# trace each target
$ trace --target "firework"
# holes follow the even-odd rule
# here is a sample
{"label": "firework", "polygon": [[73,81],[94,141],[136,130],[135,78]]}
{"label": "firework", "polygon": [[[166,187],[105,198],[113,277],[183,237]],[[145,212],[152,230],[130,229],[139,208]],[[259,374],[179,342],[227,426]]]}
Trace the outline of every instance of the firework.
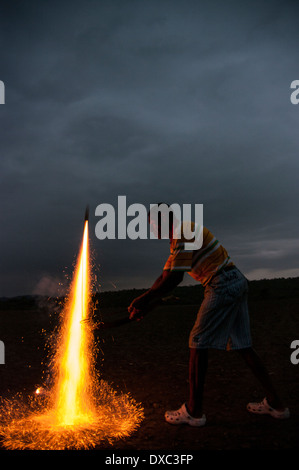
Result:
{"label": "firework", "polygon": [[70,294],[61,314],[61,324],[55,340],[55,351],[51,363],[52,384],[51,388],[39,387],[32,396],[25,397],[19,394],[11,399],[1,399],[0,411],[1,415],[0,435],[4,446],[8,449],[34,449],[39,450],[84,449],[93,448],[105,442],[112,443],[117,439],[129,436],[136,429],[143,418],[143,408],[128,394],[118,394],[103,380],[98,376],[95,366],[95,350],[91,314],[91,279],[89,255],[88,222],[88,211],[86,211],[82,244],[70,290]]}

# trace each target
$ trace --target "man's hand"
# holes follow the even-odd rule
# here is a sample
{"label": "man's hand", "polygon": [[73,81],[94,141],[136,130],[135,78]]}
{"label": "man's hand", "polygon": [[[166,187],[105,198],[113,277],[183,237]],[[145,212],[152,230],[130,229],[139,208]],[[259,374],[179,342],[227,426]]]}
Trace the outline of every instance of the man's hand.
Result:
{"label": "man's hand", "polygon": [[129,317],[131,321],[133,319],[138,321],[144,318],[142,317],[147,313],[148,309],[146,307],[146,302],[144,298],[144,295],[143,295],[139,297],[135,299],[134,299],[128,308],[128,312],[131,313]]}
{"label": "man's hand", "polygon": [[130,313],[129,318],[130,320],[134,320],[139,321],[142,319],[143,319],[143,313],[142,311],[130,306],[128,308],[128,312]]}
{"label": "man's hand", "polygon": [[183,272],[172,272],[163,270],[163,272],[150,289],[140,296],[133,300],[132,304],[128,307],[128,311],[130,314],[130,319],[140,320],[151,310],[161,303],[162,296],[171,291],[182,281],[184,274]]}

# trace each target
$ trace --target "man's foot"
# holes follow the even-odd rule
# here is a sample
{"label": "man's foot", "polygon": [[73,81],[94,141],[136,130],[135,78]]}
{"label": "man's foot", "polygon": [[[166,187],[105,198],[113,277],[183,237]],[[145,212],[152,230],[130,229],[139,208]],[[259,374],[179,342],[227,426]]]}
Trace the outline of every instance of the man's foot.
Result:
{"label": "man's foot", "polygon": [[188,424],[192,426],[198,427],[203,426],[206,424],[206,416],[203,414],[201,418],[195,418],[189,415],[186,408],[186,404],[184,403],[181,407],[180,409],[172,411],[166,411],[165,415],[165,419],[168,423],[177,425],[182,424]]}
{"label": "man's foot", "polygon": [[278,410],[271,407],[268,403],[266,398],[264,398],[264,400],[260,403],[249,403],[247,406],[247,410],[252,413],[259,414],[268,414],[277,419],[286,419],[290,417],[290,412],[288,408],[284,408],[283,410]]}

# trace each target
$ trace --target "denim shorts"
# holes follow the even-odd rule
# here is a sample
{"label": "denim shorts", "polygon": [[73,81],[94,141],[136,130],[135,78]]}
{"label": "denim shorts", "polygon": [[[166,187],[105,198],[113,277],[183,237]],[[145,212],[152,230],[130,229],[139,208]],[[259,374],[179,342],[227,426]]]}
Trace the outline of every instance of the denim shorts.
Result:
{"label": "denim shorts", "polygon": [[204,298],[199,310],[194,326],[190,334],[189,341],[189,347],[201,349],[206,348],[212,348],[224,350],[248,348],[252,345],[250,329],[250,322],[249,318],[247,297],[248,293],[248,284],[247,280],[237,268],[226,271],[222,271],[211,280],[209,284],[205,287]]}

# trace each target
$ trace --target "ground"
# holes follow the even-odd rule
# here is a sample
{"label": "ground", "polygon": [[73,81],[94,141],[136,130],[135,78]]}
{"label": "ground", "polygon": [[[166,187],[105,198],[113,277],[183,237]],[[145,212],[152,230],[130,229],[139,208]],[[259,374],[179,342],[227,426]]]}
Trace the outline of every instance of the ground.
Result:
{"label": "ground", "polygon": [[[291,341],[299,339],[299,279],[250,282],[249,304],[254,347],[266,365],[281,397],[292,413],[289,420],[279,421],[267,416],[256,416],[246,412],[247,401],[260,401],[264,396],[263,390],[243,363],[237,352],[209,351],[209,366],[205,390],[204,408],[208,422],[204,428],[194,428],[183,425],[173,427],[164,421],[164,410],[179,408],[188,395],[188,337],[202,297],[202,289],[194,287],[179,288],[174,292],[179,298],[169,300],[142,320],[121,326],[96,332],[95,338],[100,348],[97,360],[97,367],[103,379],[110,383],[116,391],[130,393],[135,400],[143,404],[145,418],[136,432],[126,439],[117,442],[112,446],[106,443],[100,449],[170,451],[231,450],[282,450],[299,448],[299,365],[291,364]],[[32,299],[27,297],[0,301],[0,339],[5,343],[5,364],[0,366],[0,395],[7,398],[19,391],[30,393],[40,384],[42,375],[47,368],[45,342],[51,335],[60,307],[51,299]],[[123,314],[125,305],[140,291],[130,291],[98,295],[99,302],[97,316],[102,319],[114,320]]]}

